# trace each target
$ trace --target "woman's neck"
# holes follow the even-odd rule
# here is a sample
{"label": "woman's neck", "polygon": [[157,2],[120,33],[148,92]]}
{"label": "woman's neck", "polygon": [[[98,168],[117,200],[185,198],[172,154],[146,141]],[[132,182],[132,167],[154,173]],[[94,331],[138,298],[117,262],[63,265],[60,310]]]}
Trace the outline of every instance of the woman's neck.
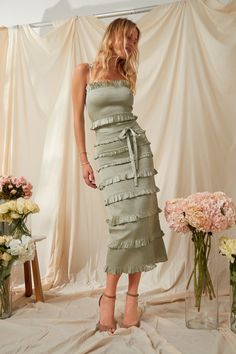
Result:
{"label": "woman's neck", "polygon": [[118,56],[116,55],[114,55],[110,58],[109,63],[109,69],[114,72],[117,72],[117,60]]}

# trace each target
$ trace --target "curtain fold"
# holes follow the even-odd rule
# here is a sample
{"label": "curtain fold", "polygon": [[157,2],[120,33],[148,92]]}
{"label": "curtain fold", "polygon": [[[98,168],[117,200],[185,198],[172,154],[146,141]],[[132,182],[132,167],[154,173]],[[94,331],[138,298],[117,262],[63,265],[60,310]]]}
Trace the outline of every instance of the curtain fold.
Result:
{"label": "curtain fold", "polygon": [[[0,74],[6,79],[0,85],[0,92],[4,98],[0,105],[1,119],[1,155],[2,173],[26,176],[34,185],[34,196],[41,209],[40,213],[32,217],[32,229],[35,234],[43,234],[48,237],[39,247],[39,259],[42,273],[48,286],[59,286],[71,281],[79,284],[79,289],[92,288],[104,285],[105,276],[103,270],[105,261],[107,237],[106,212],[100,192],[84,185],[74,138],[71,93],[71,80],[75,66],[81,62],[92,62],[105,29],[105,23],[92,16],[71,19],[55,24],[55,28],[45,36],[39,37],[30,26],[20,26],[16,29],[9,29],[8,34],[0,32],[1,52],[7,53],[0,58]],[[187,195],[199,191],[224,191],[236,201],[235,173],[236,169],[235,119],[236,109],[236,10],[234,2],[222,6],[215,0],[203,1],[188,0],[166,5],[160,5],[136,21],[142,32],[140,46],[140,64],[134,110],[141,127],[145,129],[154,153],[154,163],[159,172],[156,181],[160,189],[158,196],[160,206],[163,210],[166,200]],[[162,214],[161,224],[165,234],[164,240],[167,246],[169,261],[160,265],[153,271],[143,274],[142,291],[159,288],[159,292],[179,293],[184,289],[184,254],[191,239],[170,232]],[[89,118],[85,109],[86,142],[90,160],[97,180],[96,164],[93,160],[95,137],[90,128]],[[227,278],[220,283],[222,293],[226,290]],[[221,276],[227,267],[220,258]]]}
{"label": "curtain fold", "polygon": [[[3,157],[6,158],[9,156],[9,153],[5,151],[6,147],[5,146],[5,142],[7,138],[6,133],[7,135],[7,123],[5,118],[4,105],[4,97],[6,93],[6,69],[8,42],[8,29],[3,27],[0,27],[0,125],[0,142],[1,146],[0,153],[0,159],[2,171],[0,172],[7,174],[8,170],[6,169],[4,172],[5,166],[3,166],[8,164],[8,160],[5,160],[3,165]],[[10,143],[9,146],[10,148]]]}

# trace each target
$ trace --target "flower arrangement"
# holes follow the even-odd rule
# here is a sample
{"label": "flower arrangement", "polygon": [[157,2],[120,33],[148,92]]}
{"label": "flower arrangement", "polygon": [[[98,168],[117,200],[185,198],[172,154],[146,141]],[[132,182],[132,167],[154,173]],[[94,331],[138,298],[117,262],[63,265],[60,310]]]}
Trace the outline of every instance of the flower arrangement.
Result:
{"label": "flower arrangement", "polygon": [[10,317],[11,307],[10,276],[13,263],[19,261],[23,263],[34,258],[35,252],[35,245],[31,237],[31,233],[26,225],[26,219],[29,214],[39,212],[39,206],[29,198],[32,196],[32,190],[33,186],[23,177],[2,176],[0,179],[0,214],[1,232],[5,233],[0,238],[0,318]]}
{"label": "flower arrangement", "polygon": [[230,275],[230,279],[231,293],[232,294],[231,299],[230,320],[231,328],[234,333],[236,333],[236,239],[235,239],[228,237],[221,237],[220,239],[219,246],[220,254],[225,255],[229,262]]}
{"label": "flower arrangement", "polygon": [[16,239],[12,236],[2,235],[4,236],[0,236],[0,318],[10,317],[11,308],[10,283],[10,279],[11,269],[14,262],[23,262],[34,259],[35,251],[35,246],[34,242],[31,237],[23,235],[21,238]]}
{"label": "flower arrangement", "polygon": [[26,235],[30,236],[30,232],[27,227],[25,223],[25,220],[30,213],[35,213],[39,212],[39,208],[37,204],[29,199],[25,199],[21,197],[15,200],[10,200],[2,204],[0,204],[0,221],[9,223],[10,225],[12,224],[11,230],[11,234]]}
{"label": "flower arrangement", "polygon": [[220,192],[211,193],[207,192],[201,192],[190,195],[186,198],[179,198],[172,200],[166,202],[165,209],[165,217],[171,228],[178,233],[186,233],[191,232],[194,245],[194,266],[187,284],[187,290],[193,276],[194,282],[195,305],[200,312],[201,300],[203,294],[208,295],[211,300],[215,297],[215,293],[208,267],[208,261],[211,248],[211,238],[213,233],[217,233],[229,228],[235,224],[236,220],[236,207],[231,198],[227,197],[226,193]]}
{"label": "flower arrangement", "polygon": [[220,254],[224,255],[228,259],[231,264],[236,263],[236,239],[235,239],[228,237],[223,236],[220,238],[219,245]]}
{"label": "flower arrangement", "polygon": [[0,199],[10,200],[20,198],[20,197],[25,198],[30,198],[32,195],[32,190],[33,186],[22,176],[21,177],[1,176],[0,179]]}

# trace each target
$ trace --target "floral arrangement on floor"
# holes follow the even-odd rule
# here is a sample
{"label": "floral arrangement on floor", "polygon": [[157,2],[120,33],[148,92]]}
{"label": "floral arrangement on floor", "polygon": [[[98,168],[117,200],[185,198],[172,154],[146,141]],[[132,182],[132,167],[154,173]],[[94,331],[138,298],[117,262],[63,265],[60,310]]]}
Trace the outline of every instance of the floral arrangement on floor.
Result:
{"label": "floral arrangement on floor", "polygon": [[32,235],[26,225],[26,220],[27,216],[31,213],[36,213],[40,211],[38,205],[29,199],[32,195],[32,184],[27,181],[25,177],[2,176],[0,179],[0,222],[6,223],[9,225],[7,233],[13,235],[17,237],[24,235]]}
{"label": "floral arrangement on floor", "polygon": [[231,299],[230,320],[231,324],[231,328],[234,333],[236,333],[236,239],[235,239],[228,237],[221,237],[220,239],[219,246],[220,254],[225,255],[229,262],[230,276],[230,284],[232,293],[231,294],[232,298]]}
{"label": "floral arrangement on floor", "polygon": [[191,279],[194,278],[194,287],[195,305],[200,312],[202,294],[207,294],[211,300],[215,297],[215,293],[208,267],[208,261],[211,248],[211,238],[213,233],[217,233],[227,229],[234,225],[236,221],[236,207],[231,198],[227,197],[226,193],[220,192],[211,193],[207,192],[201,192],[190,195],[186,198],[178,198],[166,202],[165,209],[165,216],[170,228],[179,233],[186,233],[191,232],[194,245],[194,267],[187,284],[187,289],[188,289]]}
{"label": "floral arrangement on floor", "polygon": [[26,220],[29,214],[39,212],[39,208],[36,203],[29,199],[32,195],[32,184],[27,181],[25,177],[2,176],[0,179],[0,221],[1,231],[4,235],[0,236],[0,318],[6,318],[10,316],[11,312],[11,302],[10,279],[12,264],[17,261],[24,263],[25,262],[34,259],[35,253],[35,245],[33,240],[31,237],[31,233],[26,224]]}
{"label": "floral arrangement on floor", "polygon": [[34,242],[31,237],[23,235],[21,238],[16,239],[12,236],[2,235],[4,236],[0,236],[0,318],[8,317],[10,316],[11,308],[10,282],[11,269],[14,262],[20,262],[24,263],[26,261],[33,260],[35,255],[35,246]]}

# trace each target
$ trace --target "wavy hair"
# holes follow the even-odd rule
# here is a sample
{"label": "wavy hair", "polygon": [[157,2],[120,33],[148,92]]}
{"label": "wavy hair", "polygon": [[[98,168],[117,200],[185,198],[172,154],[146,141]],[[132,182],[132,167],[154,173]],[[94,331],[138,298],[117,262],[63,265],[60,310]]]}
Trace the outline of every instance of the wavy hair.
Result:
{"label": "wavy hair", "polygon": [[125,47],[126,45],[126,40],[129,35],[131,35],[134,30],[137,30],[138,36],[138,42],[141,34],[139,29],[135,23],[128,19],[124,18],[118,18],[111,22],[108,26],[105,32],[101,42],[99,50],[93,63],[93,69],[91,75],[92,81],[105,80],[109,69],[109,62],[112,57],[114,57],[113,48],[118,42],[118,48],[124,50],[125,54],[125,59],[118,55],[116,62],[116,66],[119,73],[128,81],[133,92],[135,93],[136,89],[136,83],[137,73],[139,58],[139,53],[137,44],[133,49],[132,52],[129,54]]}

